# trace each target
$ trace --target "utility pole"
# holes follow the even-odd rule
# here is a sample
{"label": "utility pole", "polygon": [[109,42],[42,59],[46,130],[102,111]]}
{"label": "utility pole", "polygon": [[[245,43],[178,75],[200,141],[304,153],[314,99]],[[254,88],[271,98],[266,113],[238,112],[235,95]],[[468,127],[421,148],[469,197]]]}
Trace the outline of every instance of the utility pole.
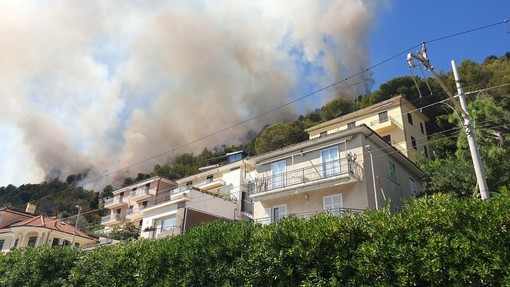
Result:
{"label": "utility pole", "polygon": [[477,180],[477,184],[481,194],[481,198],[485,200],[490,198],[484,172],[483,166],[476,141],[475,133],[475,129],[471,122],[464,96],[457,69],[454,61],[452,59],[451,63],[455,79],[460,105],[455,99],[453,95],[434,70],[434,67],[431,65],[427,55],[427,50],[424,42],[422,45],[422,51],[415,54],[410,52],[407,56],[407,61],[411,68],[416,67],[412,59],[416,59],[421,62],[428,71],[430,71],[436,81],[437,81],[453,103],[461,112],[464,122],[464,126],[466,133]]}
{"label": "utility pole", "polygon": [[469,146],[470,151],[472,158],[476,176],[482,199],[489,199],[490,197],[488,190],[488,187],[486,182],[484,169],[479,152],[478,146],[476,141],[475,130],[474,126],[471,123],[470,117],[468,111],[466,102],[464,98],[464,93],[462,88],[458,71],[454,60],[452,60],[451,64],[454,76],[456,82],[456,86],[460,104],[462,109],[467,115],[463,116],[465,129]]}

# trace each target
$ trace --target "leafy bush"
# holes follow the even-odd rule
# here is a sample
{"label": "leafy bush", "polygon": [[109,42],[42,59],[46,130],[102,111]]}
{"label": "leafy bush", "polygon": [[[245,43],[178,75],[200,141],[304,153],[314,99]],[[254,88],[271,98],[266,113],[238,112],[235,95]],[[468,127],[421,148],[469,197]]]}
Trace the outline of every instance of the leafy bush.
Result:
{"label": "leafy bush", "polygon": [[46,247],[30,248],[16,250],[0,256],[0,286],[11,286],[15,287],[24,286],[39,286],[43,287],[58,286],[63,286],[71,270],[80,257],[84,253],[78,249],[67,247]]}
{"label": "leafy bush", "polygon": [[309,219],[288,218],[267,226],[244,222],[215,222],[201,225],[178,237],[158,240],[143,240],[105,247],[85,252],[70,248],[31,248],[13,251],[0,257],[0,286],[7,286],[497,286],[510,285],[510,195],[502,189],[502,195],[487,201],[442,194],[411,200],[399,214],[392,215],[386,210],[365,212],[361,215],[348,215],[337,217],[330,214],[321,214]]}

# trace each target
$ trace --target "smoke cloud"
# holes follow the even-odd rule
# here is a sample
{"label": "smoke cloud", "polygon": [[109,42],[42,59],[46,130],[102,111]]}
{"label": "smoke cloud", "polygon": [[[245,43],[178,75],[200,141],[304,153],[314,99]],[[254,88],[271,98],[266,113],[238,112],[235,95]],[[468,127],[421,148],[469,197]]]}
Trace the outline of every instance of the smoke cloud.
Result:
{"label": "smoke cloud", "polygon": [[[259,130],[264,124],[286,119],[303,112],[303,106],[291,106],[170,153],[165,152],[272,109],[317,88],[348,76],[368,66],[368,36],[376,4],[376,0],[268,1],[71,1],[58,0],[49,2],[3,1],[0,5],[0,96],[1,103],[0,132],[3,140],[0,158],[3,163],[0,185],[39,182],[50,177],[88,171],[92,177],[125,170],[122,176],[149,171],[154,164],[182,152],[196,151],[219,144],[237,143],[251,129]],[[309,110],[315,109],[328,99],[328,95],[306,102]],[[131,166],[161,153],[165,155]]]}

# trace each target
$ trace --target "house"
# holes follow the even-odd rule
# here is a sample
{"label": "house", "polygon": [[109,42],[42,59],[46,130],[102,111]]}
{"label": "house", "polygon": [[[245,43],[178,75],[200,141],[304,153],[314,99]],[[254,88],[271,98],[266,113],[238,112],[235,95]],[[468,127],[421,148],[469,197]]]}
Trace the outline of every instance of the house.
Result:
{"label": "house", "polygon": [[178,235],[201,223],[216,220],[233,220],[246,218],[252,214],[252,204],[247,192],[245,172],[244,152],[240,151],[227,154],[223,157],[213,159],[213,164],[200,168],[200,173],[182,179],[176,180],[177,187],[169,191],[157,198],[156,204],[148,206],[143,210],[143,223],[141,236],[147,238],[158,238]]}
{"label": "house", "polygon": [[21,248],[29,246],[34,246],[34,247],[46,245],[55,246],[62,246],[73,245],[77,247],[85,248],[93,245],[97,242],[97,238],[91,236],[72,225],[55,217],[34,214],[36,206],[32,204],[28,204],[25,212],[9,208],[0,208],[0,248],[2,252],[7,252],[13,248]]}
{"label": "house", "polygon": [[[336,132],[331,131],[330,126],[324,125],[320,128],[310,128],[311,139],[298,144],[246,159],[249,194],[254,203],[253,217],[257,221],[267,223],[276,221],[286,215],[307,216],[320,212],[329,211],[335,214],[341,214],[346,211],[360,212],[368,208],[380,207],[389,201],[396,210],[402,205],[401,199],[417,194],[424,189],[422,181],[423,172],[396,147],[391,145],[367,125],[358,125]],[[323,131],[327,132],[319,136],[314,135]]]}
{"label": "house", "polygon": [[417,154],[423,154],[428,157],[430,154],[425,124],[429,119],[401,95],[387,100],[343,116],[331,120],[307,129],[310,139],[318,138],[322,135],[334,133],[362,125],[366,125],[376,132],[387,142],[409,158],[414,159]]}
{"label": "house", "polygon": [[120,227],[129,221],[138,227],[142,227],[143,214],[143,210],[149,206],[157,204],[159,199],[163,197],[176,186],[176,182],[157,176],[156,176],[113,191],[113,197],[107,198],[104,201],[104,207],[108,210],[108,214],[102,218],[101,223],[107,232],[117,226]]}

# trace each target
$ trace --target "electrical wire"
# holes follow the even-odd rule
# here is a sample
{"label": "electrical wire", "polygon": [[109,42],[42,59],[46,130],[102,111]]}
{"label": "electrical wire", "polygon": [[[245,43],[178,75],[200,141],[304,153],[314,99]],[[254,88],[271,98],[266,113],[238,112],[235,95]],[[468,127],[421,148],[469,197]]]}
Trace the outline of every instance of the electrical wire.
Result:
{"label": "electrical wire", "polygon": [[[143,159],[111,172],[109,172],[90,180],[82,181],[83,186],[84,185],[96,182],[110,175],[129,169],[129,168],[162,156],[203,140],[219,134],[274,112],[304,99],[310,97],[347,81],[370,71],[376,68],[421,46],[422,42],[398,53],[371,66],[349,76],[306,94],[303,96],[288,102],[280,106],[271,109],[267,111],[226,127],[220,129],[211,133],[188,142],[156,155]],[[506,24],[509,20],[504,20],[499,22],[452,34],[432,39],[424,42],[425,43],[430,43],[447,39],[489,28],[499,25]],[[74,187],[70,187],[59,192],[61,193],[76,188]],[[58,192],[38,199],[39,200],[58,194]]]}

